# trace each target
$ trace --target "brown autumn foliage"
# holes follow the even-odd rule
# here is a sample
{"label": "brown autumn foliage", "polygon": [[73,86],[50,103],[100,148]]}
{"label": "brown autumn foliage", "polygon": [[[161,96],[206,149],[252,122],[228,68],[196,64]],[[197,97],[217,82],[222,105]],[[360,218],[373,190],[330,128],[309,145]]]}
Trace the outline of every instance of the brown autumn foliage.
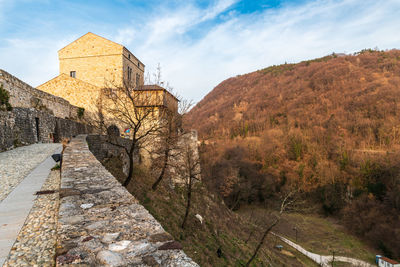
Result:
{"label": "brown autumn foliage", "polygon": [[[332,55],[296,64],[287,64],[271,67],[223,81],[190,111],[185,122],[186,126],[197,129],[201,142],[203,178],[210,189],[218,191],[231,209],[239,208],[241,203],[261,202],[265,204],[283,187],[296,187],[316,203],[320,203],[324,213],[343,216],[345,224],[355,233],[365,237],[389,256],[400,257],[399,220],[400,170],[399,166],[400,132],[400,50],[383,51],[365,50],[353,55],[341,56]],[[367,223],[370,227],[357,226],[359,220]],[[363,208],[370,210],[371,214],[362,213]],[[386,219],[376,219],[380,216]]]}

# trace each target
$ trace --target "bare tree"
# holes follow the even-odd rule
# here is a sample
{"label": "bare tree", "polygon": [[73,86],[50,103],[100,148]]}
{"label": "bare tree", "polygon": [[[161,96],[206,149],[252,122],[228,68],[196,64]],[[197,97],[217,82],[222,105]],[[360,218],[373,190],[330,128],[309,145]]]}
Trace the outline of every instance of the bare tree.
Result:
{"label": "bare tree", "polygon": [[160,173],[155,181],[152,186],[152,189],[155,190],[164,177],[167,169],[178,156],[179,158],[179,153],[174,153],[172,152],[178,149],[180,138],[181,140],[186,133],[182,127],[182,122],[183,118],[189,110],[192,104],[189,102],[184,100],[180,100],[179,105],[178,112],[169,112],[165,117],[165,122],[163,125],[164,129],[161,129],[159,137],[158,148],[154,151],[157,156],[157,160],[155,162],[159,163]]}
{"label": "bare tree", "polygon": [[280,210],[274,221],[267,227],[262,236],[253,254],[246,264],[246,267],[250,266],[251,262],[254,260],[265,241],[266,237],[271,230],[278,224],[281,218],[281,217],[287,206],[293,203],[293,200],[289,200],[292,196],[294,191],[290,191],[284,198],[281,204]]}
{"label": "bare tree", "polygon": [[183,118],[193,105],[191,101],[184,100],[175,93],[173,88],[169,84],[168,82],[163,81],[160,63],[158,63],[156,72],[151,75],[148,72],[145,79],[147,84],[154,84],[163,87],[175,97],[178,101],[177,112],[165,112],[162,126],[159,131],[157,141],[155,144],[156,148],[153,147],[152,151],[150,152],[155,160],[153,160],[153,165],[155,169],[160,170],[159,174],[152,186],[153,191],[157,189],[157,187],[166,175],[168,167],[171,166],[170,162],[180,154],[172,152],[178,149],[179,140],[187,133],[183,130],[182,125]]}
{"label": "bare tree", "polygon": [[180,148],[179,152],[181,156],[181,160],[178,161],[177,166],[178,173],[183,179],[185,183],[186,188],[187,200],[185,214],[180,228],[184,229],[187,221],[191,206],[192,195],[193,187],[195,182],[200,180],[201,170],[200,165],[200,161],[197,149],[197,144],[192,143],[188,142],[183,142]]}
{"label": "bare tree", "polygon": [[[108,142],[123,149],[126,153],[129,159],[129,169],[127,177],[123,183],[124,187],[128,186],[132,179],[134,167],[134,155],[140,148],[144,146],[156,137],[160,130],[165,127],[163,119],[167,109],[157,104],[161,101],[158,95],[150,93],[146,91],[140,90],[140,86],[132,83],[124,83],[123,86],[114,86],[103,89],[98,109],[97,124],[104,133],[108,130]],[[120,128],[130,128],[129,138],[130,138],[129,146],[123,145],[119,140],[119,135],[118,131],[114,136],[110,133],[110,127],[114,125]]]}
{"label": "bare tree", "polygon": [[160,63],[158,63],[157,66],[156,71],[152,73],[146,72],[144,79],[145,84],[153,84],[164,87],[165,88],[170,91],[173,89],[169,84],[169,83],[163,80],[162,77],[162,69]]}

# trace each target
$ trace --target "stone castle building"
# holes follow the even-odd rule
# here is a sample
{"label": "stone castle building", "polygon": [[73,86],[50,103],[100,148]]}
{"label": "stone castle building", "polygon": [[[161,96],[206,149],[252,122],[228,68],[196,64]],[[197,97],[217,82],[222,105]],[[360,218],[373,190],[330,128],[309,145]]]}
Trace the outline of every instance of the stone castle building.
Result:
{"label": "stone castle building", "polygon": [[144,75],[145,65],[126,48],[120,44],[114,42],[97,35],[89,32],[58,51],[60,74],[51,80],[37,87],[41,90],[67,100],[73,105],[85,108],[89,112],[96,113],[98,103],[102,88],[112,88],[128,85],[135,89],[136,93],[152,96],[153,102],[144,105],[165,107],[177,111],[178,100],[170,93],[165,89],[156,85],[144,85]]}

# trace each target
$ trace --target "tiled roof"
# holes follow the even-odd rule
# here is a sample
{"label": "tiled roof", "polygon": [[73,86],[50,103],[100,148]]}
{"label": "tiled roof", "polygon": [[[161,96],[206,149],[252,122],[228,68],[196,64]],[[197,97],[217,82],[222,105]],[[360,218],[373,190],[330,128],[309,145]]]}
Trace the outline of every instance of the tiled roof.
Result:
{"label": "tiled roof", "polygon": [[394,264],[400,264],[400,263],[391,259],[384,257],[379,258],[389,263]]}
{"label": "tiled roof", "polygon": [[152,85],[143,85],[139,87],[136,89],[134,90],[143,91],[164,91],[171,95],[174,98],[179,102],[179,99],[176,97],[166,89],[158,85],[154,84]]}

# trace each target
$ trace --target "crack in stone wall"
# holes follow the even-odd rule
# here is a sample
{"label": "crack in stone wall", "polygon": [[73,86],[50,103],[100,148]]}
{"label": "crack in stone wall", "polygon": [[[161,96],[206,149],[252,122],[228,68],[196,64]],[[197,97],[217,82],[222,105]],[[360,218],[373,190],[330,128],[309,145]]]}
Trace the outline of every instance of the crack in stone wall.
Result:
{"label": "crack in stone wall", "polygon": [[153,217],[102,165],[89,150],[86,140],[86,136],[81,135],[73,139],[64,152],[62,168],[58,230],[57,266],[65,265],[88,266],[100,265],[105,266],[199,266],[182,251],[181,245],[172,238]]}

